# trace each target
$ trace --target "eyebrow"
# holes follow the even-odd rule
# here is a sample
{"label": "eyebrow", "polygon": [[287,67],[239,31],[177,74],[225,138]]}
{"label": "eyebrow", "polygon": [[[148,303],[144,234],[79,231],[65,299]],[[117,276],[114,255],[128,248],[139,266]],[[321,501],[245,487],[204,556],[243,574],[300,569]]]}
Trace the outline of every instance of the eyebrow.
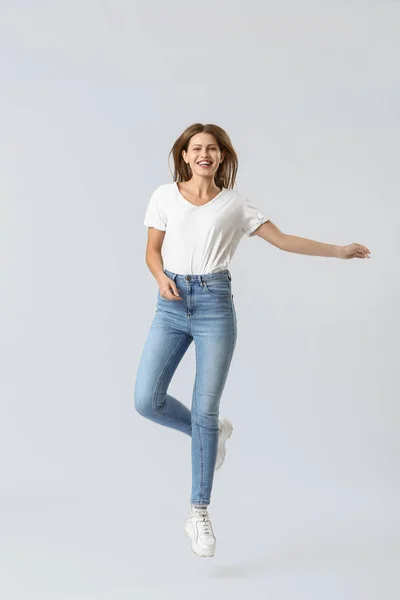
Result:
{"label": "eyebrow", "polygon": [[[201,144],[200,143],[196,143],[192,145],[192,147],[201,146]],[[208,144],[207,146],[215,146],[218,144],[214,143],[210,143],[212,144]]]}

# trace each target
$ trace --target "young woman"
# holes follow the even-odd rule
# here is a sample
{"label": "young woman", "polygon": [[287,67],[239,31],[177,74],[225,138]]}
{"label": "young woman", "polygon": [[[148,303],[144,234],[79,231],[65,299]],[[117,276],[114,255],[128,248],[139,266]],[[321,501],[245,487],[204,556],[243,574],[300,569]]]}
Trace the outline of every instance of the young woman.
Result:
{"label": "young woman", "polygon": [[[135,408],[143,416],[161,425],[175,429],[191,437],[192,486],[189,513],[184,530],[191,539],[193,551],[200,556],[210,557],[215,555],[216,541],[208,512],[215,470],[221,466],[225,457],[225,444],[233,429],[230,421],[219,421],[219,406],[236,344],[237,324],[229,266],[242,235],[258,236],[284,251],[312,255],[342,258],[369,258],[369,249],[356,243],[341,247],[285,234],[246,197],[233,189],[238,165],[237,156],[227,133],[217,125],[196,123],[186,129],[175,142],[171,151],[174,162],[174,182],[158,186],[152,193],[143,222],[149,228],[145,262],[159,285],[156,310],[138,366],[134,392]],[[196,370],[191,409],[167,393],[172,376],[192,341],[195,345]]]}

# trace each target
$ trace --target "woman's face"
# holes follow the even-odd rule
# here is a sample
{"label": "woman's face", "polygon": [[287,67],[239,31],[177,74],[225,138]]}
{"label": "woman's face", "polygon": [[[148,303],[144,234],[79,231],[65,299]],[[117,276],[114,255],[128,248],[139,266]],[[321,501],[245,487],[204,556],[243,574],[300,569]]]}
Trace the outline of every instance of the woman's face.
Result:
{"label": "woman's face", "polygon": [[[210,176],[214,177],[223,159],[223,153],[221,153],[215,138],[212,134],[206,133],[199,133],[192,136],[192,137],[189,141],[188,150],[187,152],[183,151],[182,154],[185,161],[190,165],[192,172],[202,176]],[[204,161],[208,161],[209,165],[204,165],[198,164]]]}

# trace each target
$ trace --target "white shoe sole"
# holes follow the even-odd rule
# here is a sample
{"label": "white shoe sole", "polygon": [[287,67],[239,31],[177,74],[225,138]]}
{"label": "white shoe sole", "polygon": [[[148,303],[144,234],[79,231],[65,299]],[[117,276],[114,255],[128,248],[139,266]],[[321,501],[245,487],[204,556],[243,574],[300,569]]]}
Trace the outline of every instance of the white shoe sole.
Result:
{"label": "white shoe sole", "polygon": [[231,437],[233,430],[233,426],[229,421],[225,420],[223,425],[222,434],[219,440],[217,454],[217,458],[220,462],[219,463],[217,459],[215,470],[220,469],[223,464],[225,460],[226,454],[226,450],[225,445],[227,440]]}
{"label": "white shoe sole", "polygon": [[215,545],[213,549],[205,550],[195,543],[191,534],[191,529],[188,525],[188,523],[186,523],[184,530],[186,534],[190,539],[192,543],[191,544],[191,548],[194,554],[201,557],[213,557],[215,554]]}

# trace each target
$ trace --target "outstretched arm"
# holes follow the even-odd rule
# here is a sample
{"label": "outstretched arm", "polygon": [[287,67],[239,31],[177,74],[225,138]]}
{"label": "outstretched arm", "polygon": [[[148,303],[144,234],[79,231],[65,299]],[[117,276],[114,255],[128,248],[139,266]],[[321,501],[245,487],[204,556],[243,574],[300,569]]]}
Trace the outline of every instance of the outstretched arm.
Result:
{"label": "outstretched arm", "polygon": [[285,234],[275,225],[271,221],[267,221],[254,231],[254,235],[258,236],[284,251],[300,254],[317,256],[341,258],[345,259],[354,258],[370,258],[370,250],[361,244],[355,243],[343,246],[332,245],[292,235]]}

